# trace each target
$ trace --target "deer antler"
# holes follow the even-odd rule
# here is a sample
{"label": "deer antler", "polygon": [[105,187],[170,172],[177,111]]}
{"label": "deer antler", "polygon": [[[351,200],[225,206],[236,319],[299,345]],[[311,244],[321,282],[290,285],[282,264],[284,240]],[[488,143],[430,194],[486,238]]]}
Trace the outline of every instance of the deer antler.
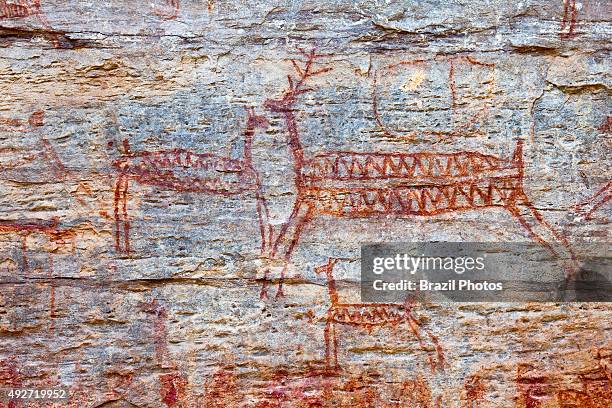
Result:
{"label": "deer antler", "polygon": [[315,60],[326,55],[323,54],[316,54],[314,47],[310,52],[306,52],[303,48],[296,47],[300,54],[306,57],[306,60],[301,67],[295,59],[291,59],[291,62],[296,73],[296,79],[292,75],[288,75],[289,89],[284,93],[287,95],[298,95],[312,90],[312,88],[301,88],[306,80],[314,76],[330,71],[331,67],[327,67],[313,71],[312,68]]}
{"label": "deer antler", "polygon": [[312,69],[315,59],[322,57],[322,54],[316,54],[314,49],[309,52],[307,52],[300,48],[297,48],[300,53],[307,58],[301,65],[299,61],[292,59],[290,60],[295,71],[295,75],[287,74],[288,88],[284,90],[280,99],[267,99],[264,105],[273,111],[282,112],[288,112],[296,102],[296,96],[314,90],[311,88],[306,88],[303,86],[306,80],[314,76],[332,70],[328,67],[317,70]]}

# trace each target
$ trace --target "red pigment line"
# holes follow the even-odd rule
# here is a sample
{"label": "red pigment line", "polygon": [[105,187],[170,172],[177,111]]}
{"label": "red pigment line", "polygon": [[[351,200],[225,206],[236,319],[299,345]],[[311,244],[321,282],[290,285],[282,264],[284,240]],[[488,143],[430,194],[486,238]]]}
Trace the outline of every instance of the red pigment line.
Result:
{"label": "red pigment line", "polygon": [[129,255],[130,249],[130,241],[129,236],[130,224],[128,216],[127,207],[128,189],[128,185],[129,181],[127,176],[124,179],[124,185],[122,193],[122,198],[123,220],[124,238],[125,250]]}
{"label": "red pigment line", "polygon": [[597,210],[609,201],[612,197],[612,193],[610,191],[585,214],[585,218],[587,219],[591,219],[594,212]]}
{"label": "red pigment line", "polygon": [[22,239],[22,253],[23,271],[24,275],[28,276],[29,272],[29,266],[27,256],[27,240],[28,234],[23,234]]}
{"label": "red pigment line", "polygon": [[564,30],[567,23],[568,16],[569,4],[571,0],[564,0],[564,13],[562,23],[561,30]]}
{"label": "red pigment line", "polygon": [[450,90],[451,90],[451,106],[453,109],[456,108],[456,103],[457,95],[455,77],[455,69],[454,62],[451,58],[450,62],[449,77],[450,78],[448,78]]}
{"label": "red pigment line", "polygon": [[180,373],[176,372],[160,375],[159,379],[160,383],[160,397],[167,407],[171,408],[185,399],[185,390],[188,383],[186,379],[182,377]]}
{"label": "red pigment line", "polygon": [[49,329],[51,333],[53,333],[55,326],[54,327],[55,309],[55,305],[56,297],[54,280],[54,258],[52,252],[49,255],[49,267],[48,276],[50,280],[50,294],[49,315],[49,319],[50,325]]}
{"label": "red pigment line", "polygon": [[608,202],[612,197],[612,182],[609,182],[601,188],[593,195],[588,199],[574,206],[578,213],[584,215],[587,220],[592,219],[592,214]]}
{"label": "red pigment line", "polygon": [[479,375],[474,375],[467,378],[464,385],[466,393],[466,398],[469,404],[469,408],[476,408],[480,407],[480,404],[484,399],[486,388]]}
{"label": "red pigment line", "polygon": [[[18,119],[10,118],[0,117],[0,124],[1,124],[13,127],[18,127],[22,126],[22,121],[21,121]],[[1,6],[1,2],[0,4]]]}
{"label": "red pigment line", "polygon": [[[560,36],[566,38],[572,37],[575,33],[574,32],[577,20],[577,9],[575,0],[564,0],[564,13],[562,22],[561,27],[561,31]],[[563,32],[566,28],[569,29],[567,33]]]}
{"label": "red pigment line", "polygon": [[547,378],[542,376],[526,377],[523,376],[523,370],[528,370],[532,367],[528,365],[522,365],[522,364],[517,367],[517,379],[516,379],[518,391],[525,408],[540,408],[545,400],[549,398],[546,394]]}
{"label": "red pigment line", "polygon": [[118,252],[121,248],[120,237],[120,230],[119,209],[120,191],[121,181],[123,174],[117,178],[115,187],[114,198],[114,207],[115,229],[115,247]]}
{"label": "red pigment line", "polygon": [[569,31],[568,35],[571,36],[574,34],[574,30],[576,23],[577,11],[576,2],[575,0],[571,0],[571,15],[570,22]]}
{"label": "red pigment line", "polygon": [[150,304],[151,310],[155,315],[154,322],[154,341],[156,356],[159,364],[163,366],[165,362],[169,357],[169,353],[167,339],[168,333],[166,324],[168,315],[166,308],[155,300]]}

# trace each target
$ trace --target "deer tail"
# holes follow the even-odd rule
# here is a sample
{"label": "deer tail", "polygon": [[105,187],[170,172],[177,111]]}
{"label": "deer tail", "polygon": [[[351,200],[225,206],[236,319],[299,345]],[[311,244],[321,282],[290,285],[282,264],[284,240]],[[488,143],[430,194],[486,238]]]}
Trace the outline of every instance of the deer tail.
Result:
{"label": "deer tail", "polygon": [[513,155],[512,160],[515,163],[523,164],[523,143],[524,143],[522,139],[518,139],[516,145]]}

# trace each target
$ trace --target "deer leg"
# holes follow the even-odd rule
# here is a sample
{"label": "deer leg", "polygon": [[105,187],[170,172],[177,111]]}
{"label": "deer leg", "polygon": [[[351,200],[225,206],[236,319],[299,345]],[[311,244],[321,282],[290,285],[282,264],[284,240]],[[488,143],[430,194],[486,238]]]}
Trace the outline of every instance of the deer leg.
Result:
{"label": "deer leg", "polygon": [[[271,256],[271,248],[273,236],[273,231],[269,219],[270,219],[266,199],[259,188],[256,195],[257,201],[257,211],[262,242],[261,247],[261,256]],[[263,282],[260,294],[261,299],[268,299],[267,288],[268,270],[266,269],[264,273]]]}
{"label": "deer leg", "polygon": [[29,234],[25,233],[23,233],[21,238],[22,238],[21,246],[22,258],[22,271],[26,277],[29,273],[29,265],[27,257],[27,239]]}
{"label": "deer leg", "polygon": [[593,213],[608,202],[612,196],[612,194],[608,193],[604,197],[599,199],[599,201],[592,205],[590,209],[586,208],[587,209],[584,209],[589,211],[585,211],[584,215],[586,220],[590,220],[592,217]]}
{"label": "deer leg", "polygon": [[[291,238],[283,256],[284,265],[280,276],[276,299],[284,297],[283,288],[283,281],[288,268],[292,253],[299,241],[299,239],[304,227],[312,218],[313,208],[311,205],[305,205],[301,200],[297,204],[289,220],[285,226],[285,235],[290,228],[293,228],[292,238]],[[284,234],[280,234],[275,243],[275,248],[277,251],[279,242],[284,238]],[[274,250],[274,255],[277,253]]]}
{"label": "deer leg", "polygon": [[263,283],[260,292],[260,299],[269,299],[268,292],[268,269],[264,270],[264,275],[262,279]]}
{"label": "deer leg", "polygon": [[49,309],[49,330],[52,334],[54,330],[55,306],[55,300],[56,296],[54,278],[54,262],[53,253],[50,251],[48,259],[49,264],[48,267],[48,272],[50,292]]}
{"label": "deer leg", "polygon": [[[410,329],[410,330],[417,340],[421,349],[425,351],[425,345],[420,332],[420,325],[412,315],[411,313],[406,316],[406,321]],[[430,356],[428,356],[429,364],[435,372],[435,364]]]}
{"label": "deer leg", "polygon": [[[290,259],[292,251],[297,243],[304,224],[309,220],[312,209],[310,205],[306,206],[302,200],[298,199],[287,222],[284,223],[270,251],[270,257],[274,258],[278,252],[280,243],[286,240],[286,237],[292,228],[292,238],[285,251],[283,259],[284,265],[282,270],[277,293],[275,298],[279,298],[284,296],[282,288],[283,279],[288,267],[288,263]],[[268,298],[267,290],[268,282],[268,275],[269,269],[264,270],[264,280],[260,294],[261,299]],[[305,214],[301,214],[305,210]]]}
{"label": "deer leg", "polygon": [[566,268],[566,280],[574,278],[577,268],[576,257],[567,239],[553,228],[543,217],[524,192],[520,191],[517,194],[516,200],[512,200],[506,207],[509,211],[527,231],[533,239],[545,247],[555,256],[563,256],[566,261],[572,264]]}
{"label": "deer leg", "polygon": [[328,319],[324,330],[325,350],[325,355],[326,367],[330,368],[330,333],[332,322]]}
{"label": "deer leg", "polygon": [[286,274],[288,267],[288,262],[285,262],[282,270],[280,276],[276,296],[275,294],[275,299],[279,299],[285,297],[283,288],[284,278]]}
{"label": "deer leg", "polygon": [[[298,201],[294,205],[294,207],[288,221],[284,223],[273,246],[271,240],[269,243],[270,248],[269,251],[269,255],[272,259],[275,257],[280,241],[284,239],[290,226],[296,218],[300,210],[301,202],[298,198]],[[268,275],[269,269],[267,268],[264,273],[262,288],[260,292],[260,299],[268,299],[269,297],[267,292],[268,282]],[[286,266],[283,266],[283,273],[284,274]]]}
{"label": "deer leg", "polygon": [[430,358],[432,369],[434,371],[437,369],[444,372],[445,359],[443,350],[439,342],[438,338],[434,335],[428,330],[426,328],[426,333],[434,346],[437,359],[434,362],[433,358]]}
{"label": "deer leg", "polygon": [[115,229],[115,249],[119,252],[121,247],[120,236],[120,226],[119,211],[120,189],[122,175],[120,175],[115,182],[114,200],[114,204],[113,209],[114,209]]}
{"label": "deer leg", "polygon": [[[256,194],[257,202],[257,211],[262,242],[261,247],[261,256],[271,256],[271,249],[273,234],[272,227],[269,220],[269,210],[265,198],[260,189],[258,189]],[[265,269],[262,286],[260,293],[260,299],[268,299],[267,289],[268,269]]]}
{"label": "deer leg", "polygon": [[336,330],[334,322],[328,317],[324,333],[325,343],[325,351],[326,367],[329,368],[331,367],[331,361],[333,357],[334,363],[334,367],[338,367],[337,345],[337,341]]}
{"label": "deer leg", "polygon": [[129,255],[130,249],[129,234],[130,228],[130,224],[128,215],[127,206],[128,192],[129,180],[127,176],[124,176],[124,182],[122,188],[122,208],[123,224],[124,240],[125,246],[125,250]]}
{"label": "deer leg", "polygon": [[262,242],[261,247],[261,254],[264,255],[266,251],[270,252],[270,248],[272,240],[272,227],[269,221],[269,210],[265,198],[260,189],[258,189],[256,194],[257,204],[257,210],[260,232]]}
{"label": "deer leg", "polygon": [[[444,370],[444,359],[445,361],[443,350],[439,343],[438,338],[431,333],[427,328],[425,332],[434,346],[437,359],[434,359],[431,354],[427,356],[430,367],[434,373],[437,369]],[[427,352],[425,342],[421,333],[421,328],[419,323],[410,311],[406,313],[405,319],[411,331],[417,340],[421,349]]]}
{"label": "deer leg", "polygon": [[[126,198],[123,196],[127,195],[127,185],[124,179],[128,179],[126,175],[120,174],[117,179],[115,184],[114,199],[115,236],[115,247],[117,251],[127,251],[127,243],[124,248],[122,245],[122,229],[124,233],[124,237],[126,236],[125,231],[125,220],[127,213]],[[122,211],[120,211],[120,206],[123,206]]]}
{"label": "deer leg", "polygon": [[294,221],[298,216],[302,205],[302,201],[299,197],[294,206],[287,222],[285,222],[282,226],[271,250],[271,256],[274,257],[282,240],[284,240],[290,227],[294,222]]}
{"label": "deer leg", "polygon": [[332,325],[332,341],[333,349],[334,367],[338,367],[339,366],[338,361],[338,344],[336,330],[336,326],[333,322]]}

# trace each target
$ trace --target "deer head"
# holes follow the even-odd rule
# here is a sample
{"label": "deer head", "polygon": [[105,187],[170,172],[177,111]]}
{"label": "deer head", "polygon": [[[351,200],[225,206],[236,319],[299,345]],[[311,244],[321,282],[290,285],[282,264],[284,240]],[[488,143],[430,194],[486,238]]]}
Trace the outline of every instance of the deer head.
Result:
{"label": "deer head", "polygon": [[121,172],[125,171],[130,165],[130,160],[134,155],[130,147],[129,141],[126,137],[122,142],[121,147],[113,141],[108,141],[108,148],[116,148],[120,156],[116,159],[112,161],[111,165],[113,167]]}
{"label": "deer head", "polygon": [[252,153],[251,155],[253,137],[257,128],[261,128],[266,129],[269,125],[268,120],[263,116],[256,115],[254,108],[250,107],[251,108],[246,108],[247,112],[247,119],[246,128],[244,132],[244,150],[243,154],[245,163],[251,166],[252,162]]}

